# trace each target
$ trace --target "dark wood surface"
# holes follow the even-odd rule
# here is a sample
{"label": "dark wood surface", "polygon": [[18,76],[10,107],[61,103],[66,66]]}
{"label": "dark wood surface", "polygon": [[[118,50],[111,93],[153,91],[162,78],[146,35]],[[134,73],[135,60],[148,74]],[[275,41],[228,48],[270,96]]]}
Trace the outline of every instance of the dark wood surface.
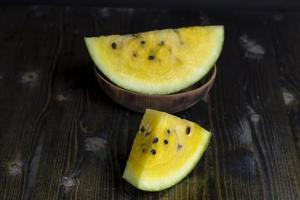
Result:
{"label": "dark wood surface", "polygon": [[[42,6],[14,7],[0,7],[0,199],[162,199],[300,199],[300,100],[300,13],[275,13],[253,12],[209,13],[195,10],[115,9],[92,7],[46,7]],[[112,102],[98,87],[93,71],[93,65],[83,41],[84,36],[119,33],[128,33],[161,28],[224,23],[226,31],[226,38],[222,55],[218,62],[218,72],[216,81],[208,99],[177,115],[196,122],[212,131],[213,136],[207,152],[190,175],[177,185],[165,191],[153,193],[139,191],[121,179],[127,158],[142,115],[125,109]]]}
{"label": "dark wood surface", "polygon": [[238,0],[177,0],[142,0],[144,1],[136,0],[0,0],[0,5],[21,6],[35,5],[58,6],[88,6],[117,7],[121,7],[148,8],[188,8],[195,8],[208,9],[216,11],[226,10],[230,11],[243,9],[250,10],[264,10],[299,11],[300,7],[300,2],[297,0]]}

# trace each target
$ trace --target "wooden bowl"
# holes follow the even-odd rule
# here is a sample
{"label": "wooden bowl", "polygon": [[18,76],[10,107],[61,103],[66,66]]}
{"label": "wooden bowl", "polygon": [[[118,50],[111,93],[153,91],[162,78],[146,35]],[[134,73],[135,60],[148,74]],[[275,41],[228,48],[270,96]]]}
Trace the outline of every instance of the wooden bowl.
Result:
{"label": "wooden bowl", "polygon": [[150,95],[133,92],[120,87],[116,85],[110,81],[95,67],[95,72],[97,80],[99,84],[103,91],[113,100],[117,103],[129,109],[137,112],[144,113],[146,108],[150,108],[171,113],[175,113],[186,109],[192,106],[198,102],[202,99],[206,97],[212,86],[215,80],[217,69],[215,65],[210,72],[200,81],[196,83],[192,86],[186,89],[173,94],[163,95]]}

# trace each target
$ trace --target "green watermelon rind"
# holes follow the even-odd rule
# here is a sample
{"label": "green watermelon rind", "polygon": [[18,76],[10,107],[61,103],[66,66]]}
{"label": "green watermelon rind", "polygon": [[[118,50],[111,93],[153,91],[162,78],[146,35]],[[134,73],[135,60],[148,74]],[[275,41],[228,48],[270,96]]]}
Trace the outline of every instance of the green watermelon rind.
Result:
{"label": "green watermelon rind", "polygon": [[87,48],[92,59],[99,70],[109,79],[114,83],[119,86],[125,89],[135,92],[144,94],[157,95],[164,95],[174,93],[189,87],[191,86],[203,78],[211,69],[214,66],[220,55],[223,47],[224,39],[224,26],[220,25],[210,26],[210,27],[214,27],[219,30],[219,37],[217,37],[218,41],[216,41],[217,47],[214,52],[213,57],[209,60],[207,60],[207,64],[205,66],[201,66],[201,70],[197,74],[197,75],[190,78],[184,81],[179,81],[171,84],[158,86],[157,83],[144,83],[133,81],[130,78],[118,76],[113,73],[109,71],[109,67],[104,67],[101,56],[97,51],[94,45],[93,40],[97,37],[86,37],[84,38]]}
{"label": "green watermelon rind", "polygon": [[185,169],[182,168],[181,173],[174,174],[172,177],[173,180],[168,182],[167,184],[161,184],[165,181],[161,180],[155,180],[154,183],[149,183],[149,181],[147,180],[141,181],[140,182],[138,177],[135,177],[134,173],[131,172],[130,166],[127,162],[127,165],[123,174],[122,178],[129,182],[132,185],[141,190],[146,191],[152,192],[161,191],[169,188],[177,184],[183,180],[184,178],[188,176],[198,163],[201,159],[209,144],[212,136],[212,134],[204,129],[203,130],[205,131],[201,132],[206,135],[205,141],[206,142],[200,143],[204,145],[200,147],[202,147],[194,158],[191,162],[192,163],[186,164],[186,165]]}

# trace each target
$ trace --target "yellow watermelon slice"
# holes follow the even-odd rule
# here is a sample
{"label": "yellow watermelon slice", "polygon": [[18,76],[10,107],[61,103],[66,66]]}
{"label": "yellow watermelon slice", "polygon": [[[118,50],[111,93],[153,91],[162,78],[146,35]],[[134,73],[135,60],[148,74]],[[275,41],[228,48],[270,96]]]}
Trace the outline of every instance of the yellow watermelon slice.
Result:
{"label": "yellow watermelon slice", "polygon": [[174,93],[190,86],[205,76],[215,63],[219,56],[222,49],[224,37],[224,31],[223,26],[194,26],[192,27],[152,31],[130,35],[115,35],[84,38],[89,52],[94,62],[102,73],[117,85],[131,91],[149,94],[165,94]]}
{"label": "yellow watermelon slice", "polygon": [[123,178],[136,187],[142,190],[149,191],[159,191],[170,187],[177,183],[187,176],[197,163],[206,149],[210,141],[211,133],[194,123],[163,112],[147,109],[142,120],[138,133],[136,135],[127,163],[123,176]]}

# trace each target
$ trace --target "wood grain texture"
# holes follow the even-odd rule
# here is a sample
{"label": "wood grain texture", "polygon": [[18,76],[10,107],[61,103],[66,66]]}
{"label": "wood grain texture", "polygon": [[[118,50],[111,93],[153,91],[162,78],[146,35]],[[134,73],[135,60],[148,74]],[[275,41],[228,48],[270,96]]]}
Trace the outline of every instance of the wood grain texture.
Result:
{"label": "wood grain texture", "polygon": [[[252,133],[247,116],[247,111],[244,103],[246,99],[241,86],[245,84],[243,78],[247,78],[247,75],[243,73],[244,69],[241,65],[240,59],[241,55],[238,48],[231,48],[238,43],[239,36],[236,27],[231,22],[232,18],[228,18],[221,22],[225,24],[226,29],[226,33],[233,37],[226,37],[223,53],[219,64],[221,69],[218,75],[214,90],[211,92],[210,103],[210,116],[214,135],[213,139],[215,180],[216,191],[218,199],[253,199],[254,196],[258,199],[263,199],[263,191],[261,178],[259,172],[259,167],[255,157],[254,142],[252,137]],[[230,57],[236,59],[222,59]]]}
{"label": "wood grain texture", "polygon": [[[299,49],[300,13],[287,14],[273,13],[206,13],[196,10],[139,9],[84,7],[63,7],[31,6],[29,7],[0,7],[0,146],[0,199],[173,199],[299,199],[300,190],[299,135]],[[217,79],[207,103],[203,101],[176,115],[196,122],[213,132],[213,137],[210,145],[204,156],[188,177],[174,187],[161,192],[151,193],[138,190],[121,178],[132,143],[142,115],[128,110],[111,101],[98,86],[93,70],[93,66],[82,37],[102,34],[131,33],[154,29],[203,24],[224,24],[226,31],[225,46],[219,64]]]}
{"label": "wood grain texture", "polygon": [[[56,69],[52,84],[51,97],[47,118],[42,128],[46,131],[44,144],[39,165],[39,170],[37,174],[36,180],[33,186],[31,197],[33,199],[40,199],[75,198],[77,195],[72,192],[78,187],[76,169],[78,149],[78,137],[79,117],[81,113],[83,105],[83,93],[81,88],[77,85],[78,77],[73,72],[77,70],[79,66],[75,55],[78,52],[74,50],[81,44],[73,39],[79,37],[75,31],[70,32],[68,21],[67,23],[69,8],[59,9],[57,13],[60,17],[60,21],[57,25],[58,35],[56,39],[57,49],[57,58],[54,64]],[[69,77],[72,73],[72,78]]]}
{"label": "wood grain texture", "polygon": [[[93,69],[93,64],[85,48],[86,66],[89,70],[88,77],[92,77],[88,85],[84,88],[85,92],[85,106],[80,120],[81,124],[81,131],[84,132],[82,158],[83,162],[80,168],[80,186],[78,190],[78,199],[121,199],[122,196],[121,179],[122,170],[119,164],[121,158],[115,154],[125,154],[124,147],[127,147],[128,127],[122,128],[122,123],[124,119],[124,115],[119,106],[111,101],[99,88],[97,84]],[[126,14],[125,9],[116,9],[110,10],[98,9],[94,9],[92,13],[88,10],[83,15],[93,24],[92,28],[88,31],[87,35],[111,34],[115,31],[119,31],[124,30],[125,16]],[[122,147],[122,152],[115,149]],[[115,15],[112,19],[111,15]]]}
{"label": "wood grain texture", "polygon": [[275,46],[275,54],[277,59],[279,74],[281,90],[286,110],[291,126],[291,130],[293,133],[295,143],[298,154],[298,157],[300,157],[300,123],[299,125],[300,117],[300,59],[298,55],[299,49],[300,36],[296,32],[300,31],[300,19],[299,15],[293,14],[282,14],[278,16],[274,24],[273,22],[270,26],[272,32],[276,31],[276,36],[272,35],[272,40]]}
{"label": "wood grain texture", "polygon": [[[1,86],[0,108],[1,118],[0,135],[1,139],[0,152],[0,165],[1,170],[0,177],[0,199],[20,199],[26,196],[27,191],[31,181],[34,177],[32,165],[32,159],[36,151],[39,139],[39,136],[43,134],[40,126],[43,122],[45,113],[49,102],[49,92],[50,78],[53,71],[53,59],[55,59],[55,53],[56,47],[49,38],[57,34],[48,27],[53,23],[56,23],[57,18],[52,17],[54,10],[50,8],[44,9],[42,13],[32,8],[25,9],[18,7],[12,7],[3,9],[1,20],[1,27],[5,27],[1,33],[1,75]],[[40,49],[41,46],[47,46],[47,48]],[[39,52],[34,50],[39,48]]]}
{"label": "wood grain texture", "polygon": [[[241,44],[240,49],[234,50],[226,50],[226,43],[223,56],[237,58],[229,62],[222,59],[224,68],[219,74],[220,78],[215,91],[212,95],[212,115],[213,127],[218,127],[216,131],[218,134],[215,138],[216,143],[217,167],[217,173],[219,173],[220,196],[238,199],[251,199],[255,196],[267,199],[299,199],[299,158],[297,157],[292,133],[285,111],[279,83],[279,75],[276,66],[276,62],[274,52],[274,47],[270,39],[271,35],[266,27],[267,19],[263,19],[265,15],[252,15],[250,14],[239,18],[234,25],[237,27],[235,32],[229,32],[233,37],[228,39],[227,42],[233,42],[228,47],[241,43],[247,37],[246,45]],[[257,48],[263,49],[265,51],[251,51],[253,46],[249,47],[249,41]],[[261,55],[255,55],[257,52],[264,53]],[[229,65],[231,70],[225,70]]]}

